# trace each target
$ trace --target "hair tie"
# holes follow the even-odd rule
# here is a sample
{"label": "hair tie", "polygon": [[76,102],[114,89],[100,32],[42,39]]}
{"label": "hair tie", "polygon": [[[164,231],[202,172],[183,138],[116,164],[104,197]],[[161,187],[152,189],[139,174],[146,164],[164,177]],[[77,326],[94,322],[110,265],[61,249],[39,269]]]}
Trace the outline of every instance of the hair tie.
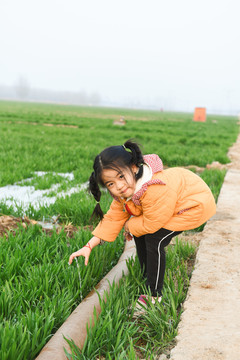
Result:
{"label": "hair tie", "polygon": [[124,145],[121,146],[123,147],[125,151],[132,153],[131,149],[126,148],[126,146]]}

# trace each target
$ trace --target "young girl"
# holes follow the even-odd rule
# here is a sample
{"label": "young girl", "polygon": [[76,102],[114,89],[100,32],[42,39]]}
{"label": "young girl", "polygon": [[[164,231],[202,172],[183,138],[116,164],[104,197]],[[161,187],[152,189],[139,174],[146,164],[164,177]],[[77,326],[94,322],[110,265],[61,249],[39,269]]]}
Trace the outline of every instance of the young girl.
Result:
{"label": "young girl", "polygon": [[[94,213],[100,215],[101,221],[93,232],[93,236],[85,246],[70,256],[69,265],[76,256],[85,256],[85,265],[87,266],[91,250],[103,240],[109,242],[114,241],[121,230],[124,226],[126,240],[134,239],[141,268],[146,279],[146,285],[152,295],[151,300],[145,294],[139,297],[138,302],[144,306],[150,300],[154,303],[161,300],[165,268],[165,248],[170,242],[172,238],[185,230],[193,229],[203,224],[215,213],[216,209],[214,198],[209,188],[201,178],[189,170],[181,168],[171,168],[164,170],[161,159],[155,154],[143,156],[138,144],[129,140],[124,145],[108,147],[96,156],[92,173],[89,180],[90,189],[97,202]],[[113,198],[109,211],[103,216],[99,203],[101,195],[100,186],[108,189]]]}

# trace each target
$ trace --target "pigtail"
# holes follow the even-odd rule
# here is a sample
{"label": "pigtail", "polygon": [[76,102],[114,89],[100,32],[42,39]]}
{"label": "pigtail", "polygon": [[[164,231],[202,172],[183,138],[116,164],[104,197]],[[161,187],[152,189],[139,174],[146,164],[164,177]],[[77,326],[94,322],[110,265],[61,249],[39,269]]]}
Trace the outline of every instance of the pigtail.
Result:
{"label": "pigtail", "polygon": [[132,154],[132,164],[134,164],[139,167],[144,163],[144,161],[142,153],[140,147],[137,143],[130,140],[127,140],[124,144],[124,146],[125,148],[130,150]]}
{"label": "pigtail", "polygon": [[89,179],[89,190],[92,194],[97,202],[97,203],[90,218],[90,222],[93,218],[100,218],[100,220],[102,220],[104,215],[102,210],[100,206],[101,191],[96,180],[95,174],[93,171]]}
{"label": "pigtail", "polygon": [[144,160],[142,152],[139,145],[137,143],[130,140],[128,140],[124,143],[123,148],[124,146],[125,150],[129,149],[132,155],[131,165],[132,163],[138,167],[138,171],[135,175],[135,179],[138,180],[142,177],[143,173],[143,168]]}

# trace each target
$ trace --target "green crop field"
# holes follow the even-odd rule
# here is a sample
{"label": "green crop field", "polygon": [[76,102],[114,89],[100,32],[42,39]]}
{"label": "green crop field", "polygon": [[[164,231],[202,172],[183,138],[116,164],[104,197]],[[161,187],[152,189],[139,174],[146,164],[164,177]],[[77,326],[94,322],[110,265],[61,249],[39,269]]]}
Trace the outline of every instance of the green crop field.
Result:
{"label": "green crop field", "polygon": [[[0,149],[1,153],[0,164],[0,186],[7,185],[31,176],[34,171],[74,172],[75,182],[83,182],[87,180],[91,171],[92,162],[97,153],[105,147],[115,144],[122,144],[127,138],[134,138],[142,144],[144,153],[156,153],[162,158],[164,165],[169,166],[194,165],[203,166],[214,161],[218,161],[223,164],[228,162],[227,151],[230,145],[235,141],[238,132],[237,119],[233,117],[226,117],[209,115],[206,123],[192,122],[192,114],[168,113],[149,111],[115,109],[68,107],[53,105],[42,105],[0,102],[0,128],[1,138]],[[127,126],[119,126],[113,125],[113,120],[118,118],[122,115],[126,118]]]}
{"label": "green crop field", "polygon": [[[2,236],[0,240],[0,264],[1,268],[0,287],[0,358],[4,360],[34,359],[44,345],[77,305],[118,260],[124,245],[122,233],[113,244],[106,244],[93,250],[89,266],[85,268],[81,258],[79,260],[82,283],[80,287],[76,264],[68,267],[67,263],[70,254],[87,242],[91,235],[90,231],[82,228],[89,225],[89,221],[95,202],[86,190],[80,189],[80,185],[86,183],[91,173],[94,157],[104,148],[111,145],[120,145],[132,137],[142,145],[144,153],[157,153],[166,167],[191,165],[194,172],[198,166],[202,168],[199,174],[209,185],[217,199],[225,174],[225,170],[207,169],[206,165],[216,161],[225,164],[229,162],[227,154],[229,148],[236,140],[238,133],[237,117],[208,115],[205,123],[192,122],[193,114],[159,112],[155,111],[68,106],[60,105],[8,102],[0,101],[0,195],[7,189],[14,189],[10,186],[30,187],[52,201],[48,204],[30,205],[26,207],[21,203],[17,203],[13,196],[6,200],[0,197],[0,215],[9,215],[19,217],[25,215],[38,221],[58,215],[59,223],[78,225],[80,229],[70,240],[63,231],[49,235],[43,233],[39,225],[16,229],[14,233]],[[171,341],[176,334],[176,327],[179,320],[179,306],[184,300],[190,275],[186,269],[188,259],[193,257],[193,251],[181,244],[175,250],[169,250],[166,284],[167,313],[161,317],[166,320],[159,324],[154,313],[148,323],[154,325],[151,329],[151,338],[165,348],[167,341]],[[125,357],[135,359],[135,348],[141,343],[146,344],[150,341],[146,337],[139,339],[135,326],[142,328],[143,324],[137,324],[129,318],[123,317],[130,327],[125,343],[118,341],[119,359]],[[102,340],[103,353],[94,345],[84,347],[85,354],[72,345],[78,359],[87,359],[90,353],[109,358],[115,358],[110,347]],[[134,265],[130,277],[124,280],[134,294],[138,289],[140,281],[138,265]],[[101,199],[101,206],[106,212],[112,198],[105,192]],[[131,306],[125,301],[126,293],[120,289],[118,306]],[[123,115],[127,125],[121,126],[112,124]],[[156,329],[167,335],[158,342]],[[180,288],[176,288],[176,280],[181,272],[183,280],[179,284]],[[150,345],[141,353],[149,358]],[[94,338],[94,334],[97,330],[93,328],[89,333],[89,338]],[[114,319],[124,332],[124,325],[119,324],[117,314]],[[100,319],[102,326],[110,331],[104,324],[105,319]],[[184,254],[183,264],[177,260]],[[112,297],[119,290],[112,288]],[[130,346],[126,351],[126,341],[130,341]],[[73,188],[78,189],[73,193],[67,193]],[[94,268],[96,262],[100,265]]]}

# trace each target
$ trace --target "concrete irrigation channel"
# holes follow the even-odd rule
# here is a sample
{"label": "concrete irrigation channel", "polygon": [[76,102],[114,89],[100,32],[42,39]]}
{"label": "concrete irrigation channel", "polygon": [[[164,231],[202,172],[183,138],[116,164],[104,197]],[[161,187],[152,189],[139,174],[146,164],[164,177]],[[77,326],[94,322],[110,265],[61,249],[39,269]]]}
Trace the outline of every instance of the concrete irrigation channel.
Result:
{"label": "concrete irrigation channel", "polygon": [[[184,309],[179,326],[176,345],[168,355],[161,354],[160,359],[183,360],[240,360],[240,221],[240,135],[235,145],[230,149],[229,154],[231,161],[218,199],[216,215],[206,224],[203,232],[198,235],[199,246],[195,266],[191,280],[187,298],[184,304]],[[70,349],[63,336],[74,341],[81,349],[86,338],[86,326],[93,314],[94,306],[98,315],[101,311],[97,293],[93,290],[74,311],[45,346],[36,360],[67,360],[63,348]],[[127,242],[125,250],[118,263],[99,284],[96,288],[102,298],[105,291],[109,291],[109,286],[114,280],[117,284],[123,273],[128,274],[126,259],[135,256],[135,248],[133,242]]]}

